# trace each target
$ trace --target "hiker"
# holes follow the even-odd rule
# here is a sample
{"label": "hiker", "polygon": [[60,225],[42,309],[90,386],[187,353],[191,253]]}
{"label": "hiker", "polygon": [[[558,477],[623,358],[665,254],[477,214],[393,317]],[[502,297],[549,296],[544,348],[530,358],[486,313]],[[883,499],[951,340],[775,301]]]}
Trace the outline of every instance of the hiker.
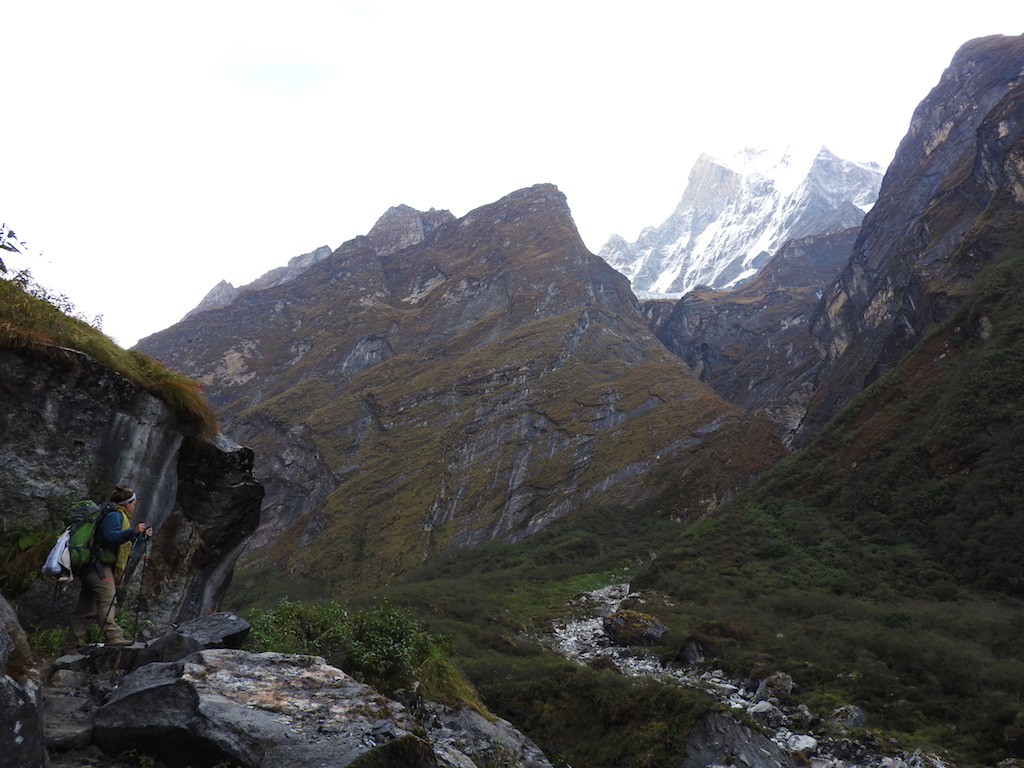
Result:
{"label": "hiker", "polygon": [[87,630],[93,618],[98,620],[106,645],[115,646],[132,645],[116,622],[117,606],[116,590],[122,579],[134,542],[143,536],[150,537],[153,531],[142,522],[132,526],[130,518],[136,507],[137,497],[133,489],[118,484],[109,499],[116,507],[105,514],[96,528],[94,555],[88,565],[84,566],[80,575],[81,591],[78,605],[70,623],[65,645],[68,651],[84,643]]}

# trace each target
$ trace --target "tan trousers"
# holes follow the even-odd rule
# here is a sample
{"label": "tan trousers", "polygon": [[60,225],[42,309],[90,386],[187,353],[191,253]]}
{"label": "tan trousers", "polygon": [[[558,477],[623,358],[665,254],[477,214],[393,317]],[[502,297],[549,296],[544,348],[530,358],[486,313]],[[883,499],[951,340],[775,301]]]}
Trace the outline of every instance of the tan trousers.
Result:
{"label": "tan trousers", "polygon": [[91,570],[81,576],[81,591],[78,605],[69,625],[68,644],[84,644],[87,631],[92,620],[97,618],[106,643],[125,640],[123,631],[116,621],[117,608],[115,579],[112,566],[105,566],[100,570]]}

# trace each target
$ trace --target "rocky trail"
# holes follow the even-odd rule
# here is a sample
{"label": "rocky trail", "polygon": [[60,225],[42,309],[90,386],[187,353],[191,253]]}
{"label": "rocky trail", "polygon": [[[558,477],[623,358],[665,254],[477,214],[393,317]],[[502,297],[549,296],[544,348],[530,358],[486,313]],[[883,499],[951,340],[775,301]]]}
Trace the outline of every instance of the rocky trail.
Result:
{"label": "rocky trail", "polygon": [[220,765],[253,768],[312,768],[374,765],[380,768],[471,768],[496,765],[550,768],[548,761],[534,744],[505,721],[464,708],[450,708],[422,698],[414,690],[390,699],[318,657],[275,653],[251,653],[237,648],[250,626],[233,614],[220,613],[178,626],[151,641],[121,648],[89,646],[54,660],[41,670],[43,727],[50,768],[165,768]]}

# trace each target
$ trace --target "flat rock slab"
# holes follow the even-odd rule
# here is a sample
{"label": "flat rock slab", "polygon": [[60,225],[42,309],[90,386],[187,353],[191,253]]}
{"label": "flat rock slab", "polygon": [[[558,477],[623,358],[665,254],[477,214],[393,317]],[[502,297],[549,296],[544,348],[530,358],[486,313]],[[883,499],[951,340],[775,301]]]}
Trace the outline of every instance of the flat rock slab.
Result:
{"label": "flat rock slab", "polygon": [[149,664],[126,676],[95,716],[94,731],[95,742],[110,755],[138,749],[169,765],[210,764],[226,761],[259,768],[314,768],[371,764],[375,766],[435,767],[439,764],[429,744],[414,734],[416,722],[405,708],[315,657],[270,653],[256,654],[224,649],[199,651],[183,661]]}

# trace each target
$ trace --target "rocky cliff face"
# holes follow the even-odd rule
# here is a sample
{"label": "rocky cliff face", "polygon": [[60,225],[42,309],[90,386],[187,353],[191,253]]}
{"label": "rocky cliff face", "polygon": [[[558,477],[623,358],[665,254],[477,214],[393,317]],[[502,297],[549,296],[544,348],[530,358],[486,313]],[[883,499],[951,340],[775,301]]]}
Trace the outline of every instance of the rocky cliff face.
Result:
{"label": "rocky cliff face", "polygon": [[[367,236],[372,246],[380,253],[389,253],[419,243],[435,228],[441,224],[455,219],[451,212],[431,210],[424,213],[403,205],[391,208],[378,220]],[[325,245],[305,254],[290,259],[287,265],[269,271],[256,280],[242,287],[237,287],[223,280],[214,287],[195,308],[186,314],[185,318],[228,305],[244,292],[264,290],[293,281],[310,267],[330,256],[333,251]]]}
{"label": "rocky cliff face", "polygon": [[693,290],[676,303],[670,315],[659,324],[656,335],[720,395],[752,412],[761,412],[778,425],[785,442],[791,442],[804,417],[822,360],[809,329],[823,293],[847,261],[859,230],[851,229],[839,233],[788,241],[755,278],[741,288],[730,291]]}
{"label": "rocky cliff face", "polygon": [[790,239],[832,233],[857,226],[877,196],[883,169],[840,159],[825,148],[810,153],[793,148],[780,155],[748,149],[728,161],[701,155],[691,171],[686,189],[673,214],[659,227],[646,229],[633,244],[615,235],[600,251],[600,256],[629,278],[637,294],[680,294],[701,286],[719,289],[732,287],[753,276],[782,245]]}
{"label": "rocky cliff face", "polygon": [[419,244],[433,231],[441,225],[456,220],[449,211],[431,209],[426,212],[421,212],[405,205],[399,205],[391,208],[382,215],[367,234],[367,238],[376,252],[381,255],[390,254],[402,249]]}
{"label": "rocky cliff face", "polygon": [[584,249],[562,195],[552,186],[526,189],[430,230],[421,242],[394,252],[378,251],[369,237],[351,241],[287,285],[245,295],[223,309],[202,314],[141,342],[141,349],[200,379],[231,432],[257,449],[259,475],[268,487],[267,515],[249,562],[279,561],[329,579],[388,579],[435,553],[501,538],[516,540],[587,504],[653,501],[671,489],[675,514],[698,517],[773,462],[783,450],[770,426],[721,401],[651,335],[624,278]]}
{"label": "rocky cliff face", "polygon": [[[161,625],[201,615],[215,608],[230,580],[231,570],[243,543],[257,526],[263,489],[252,477],[252,452],[220,437],[213,443],[192,437],[162,402],[79,352],[56,348],[31,353],[7,348],[0,350],[0,452],[0,504],[5,529],[59,529],[68,503],[86,497],[105,499],[117,482],[136,488],[140,499],[136,515],[156,529],[143,589],[147,619]],[[19,609],[25,621],[43,627],[66,622],[77,595],[77,584],[54,606],[52,584],[38,581],[30,591],[19,598]],[[129,582],[135,591],[138,579]]]}
{"label": "rocky cliff face", "polygon": [[801,431],[804,443],[849,400],[904,356],[931,326],[948,317],[1020,214],[1024,202],[1021,155],[1024,138],[1024,37],[993,36],[968,42],[957,53],[938,84],[921,103],[881,187],[878,202],[866,218],[849,263],[825,295],[822,310],[810,327],[825,359],[819,384]]}

